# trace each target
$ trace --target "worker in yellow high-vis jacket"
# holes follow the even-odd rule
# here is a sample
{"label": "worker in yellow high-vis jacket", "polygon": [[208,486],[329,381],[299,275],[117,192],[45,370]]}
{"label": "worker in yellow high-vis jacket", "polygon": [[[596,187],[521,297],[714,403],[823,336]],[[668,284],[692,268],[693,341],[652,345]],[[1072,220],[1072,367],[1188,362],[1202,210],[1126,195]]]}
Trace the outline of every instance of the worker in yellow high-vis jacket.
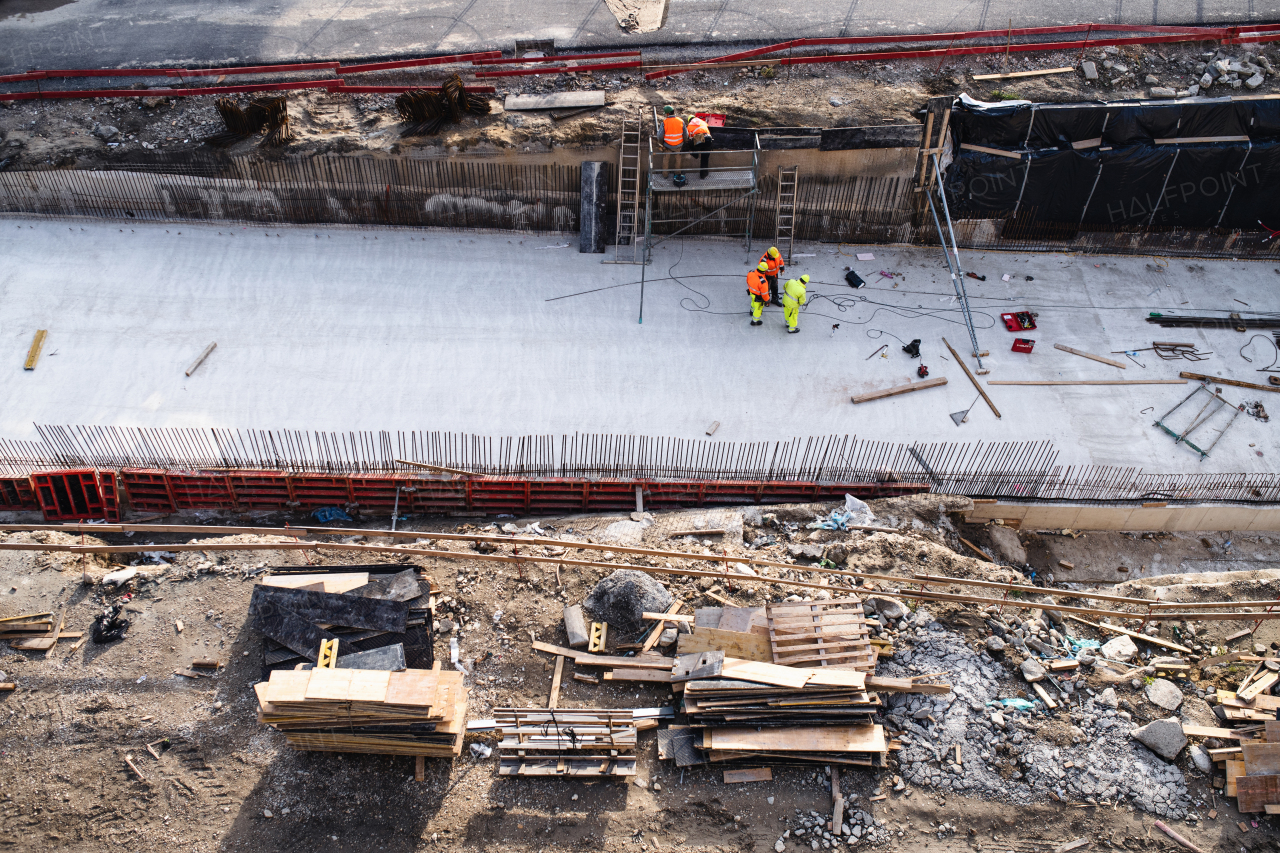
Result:
{"label": "worker in yellow high-vis jacket", "polygon": [[797,279],[788,280],[784,286],[784,293],[782,299],[782,303],[784,310],[784,317],[788,326],[788,333],[798,333],[798,322],[799,306],[806,304],[807,293],[806,286],[811,277],[806,274]]}

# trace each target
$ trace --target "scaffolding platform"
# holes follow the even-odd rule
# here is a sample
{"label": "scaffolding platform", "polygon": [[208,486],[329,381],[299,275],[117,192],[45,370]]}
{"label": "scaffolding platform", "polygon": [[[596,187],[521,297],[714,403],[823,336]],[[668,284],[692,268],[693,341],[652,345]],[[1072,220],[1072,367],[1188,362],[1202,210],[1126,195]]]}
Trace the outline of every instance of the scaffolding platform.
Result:
{"label": "scaffolding platform", "polygon": [[753,169],[732,168],[724,171],[708,171],[708,176],[704,179],[699,177],[700,168],[697,160],[691,155],[683,155],[694,162],[684,172],[688,183],[682,187],[675,187],[672,178],[663,177],[661,173],[650,172],[650,187],[653,192],[688,192],[734,190],[750,191],[756,188],[756,176]]}

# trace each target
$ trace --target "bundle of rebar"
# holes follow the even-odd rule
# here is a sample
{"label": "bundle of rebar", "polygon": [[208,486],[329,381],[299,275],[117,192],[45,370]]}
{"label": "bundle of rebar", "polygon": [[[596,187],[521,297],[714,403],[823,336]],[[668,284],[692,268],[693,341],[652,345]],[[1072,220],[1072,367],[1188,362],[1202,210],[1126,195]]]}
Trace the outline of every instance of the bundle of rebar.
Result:
{"label": "bundle of rebar", "polygon": [[265,145],[281,145],[293,140],[288,123],[287,101],[285,97],[253,99],[247,109],[243,109],[231,98],[221,98],[215,103],[227,129],[206,139],[204,143],[214,147],[227,147],[266,129]]}
{"label": "bundle of rebar", "polygon": [[481,95],[467,92],[460,76],[455,73],[443,84],[439,93],[423,90],[415,90],[403,93],[396,100],[396,106],[401,118],[407,125],[401,136],[420,136],[437,134],[447,121],[460,122],[464,114],[488,114],[491,110],[489,99]]}

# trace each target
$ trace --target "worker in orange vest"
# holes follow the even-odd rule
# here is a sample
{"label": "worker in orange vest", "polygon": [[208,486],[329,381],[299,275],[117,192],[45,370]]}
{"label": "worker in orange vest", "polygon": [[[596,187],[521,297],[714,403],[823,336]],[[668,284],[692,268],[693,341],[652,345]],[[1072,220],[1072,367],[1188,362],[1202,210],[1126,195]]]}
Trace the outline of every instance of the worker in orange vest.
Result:
{"label": "worker in orange vest", "polygon": [[664,151],[663,158],[663,178],[670,177],[672,161],[676,162],[676,169],[679,170],[678,152],[682,151],[687,140],[686,130],[684,121],[675,115],[675,108],[667,105],[664,109],[665,116],[662,127],[662,146]]}
{"label": "worker in orange vest", "polygon": [[767,265],[763,262],[758,265],[757,269],[749,273],[747,277],[748,291],[751,295],[752,317],[751,326],[760,326],[763,322],[761,317],[764,307],[771,299],[769,285],[766,277]]}
{"label": "worker in orange vest", "polygon": [[780,255],[779,250],[775,247],[771,247],[760,257],[760,264],[767,268],[766,275],[772,300],[776,303],[779,299],[778,286],[778,276],[785,270],[785,264]]}
{"label": "worker in orange vest", "polygon": [[688,116],[686,124],[688,141],[685,149],[697,157],[700,152],[700,179],[705,180],[709,172],[709,159],[711,144],[711,135],[708,123],[694,114]]}

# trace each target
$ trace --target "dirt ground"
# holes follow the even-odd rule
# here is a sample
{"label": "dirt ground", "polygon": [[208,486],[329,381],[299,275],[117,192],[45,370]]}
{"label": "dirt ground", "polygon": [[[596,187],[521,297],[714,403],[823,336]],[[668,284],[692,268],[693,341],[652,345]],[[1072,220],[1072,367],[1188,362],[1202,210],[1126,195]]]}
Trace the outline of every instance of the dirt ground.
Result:
{"label": "dirt ground", "polygon": [[[1219,54],[1207,45],[1126,46],[1113,55],[1100,48],[1085,50],[1083,58],[1097,62],[1101,79],[1088,82],[1080,71],[1000,81],[974,81],[973,74],[1080,66],[1080,51],[949,58],[943,63],[908,60],[786,67],[757,67],[688,73],[649,83],[632,70],[475,81],[496,83],[491,115],[466,117],[431,137],[404,137],[393,96],[336,94],[316,91],[289,94],[291,123],[296,140],[283,148],[267,148],[252,138],[223,151],[270,159],[287,155],[363,151],[422,156],[458,153],[547,152],[557,148],[591,147],[617,139],[622,121],[652,105],[727,114],[729,126],[800,126],[835,127],[914,123],[928,96],[966,93],[982,101],[1021,99],[1052,103],[1143,98],[1157,85],[1183,91],[1198,80],[1197,66]],[[0,168],[89,168],[112,161],[135,160],[151,151],[178,152],[202,149],[202,140],[224,129],[211,95],[190,97],[0,102]],[[607,108],[555,122],[547,111],[503,112],[505,94],[585,90],[605,90]],[[443,66],[419,72],[394,71],[359,75],[359,84],[439,85],[456,68]],[[692,62],[715,55],[701,48],[671,49],[645,56],[645,62]],[[1202,97],[1280,92],[1270,74],[1256,91],[1216,84],[1201,93]],[[108,141],[93,132],[102,125],[120,131]],[[1261,53],[1280,65],[1280,51],[1269,45]],[[1220,55],[1245,59],[1245,46]],[[249,76],[231,82],[258,82]],[[250,96],[237,98],[245,106]]]}
{"label": "dirt ground", "polygon": [[[139,563],[142,578],[123,590],[80,582],[84,573],[95,580],[116,565],[75,555],[0,551],[0,617],[67,607],[68,630],[84,630],[105,605],[123,600],[132,625],[125,640],[107,645],[60,643],[52,654],[0,651],[0,668],[19,689],[0,695],[0,850],[234,851],[590,850],[765,851],[809,809],[828,816],[832,804],[825,774],[812,768],[777,768],[772,782],[726,785],[707,767],[682,771],[657,760],[655,733],[641,733],[638,775],[647,785],[497,778],[497,756],[478,760],[467,746],[456,761],[428,761],[426,782],[415,782],[410,758],[291,752],[280,734],[257,724],[252,686],[261,676],[261,638],[246,625],[253,567],[305,564],[300,552],[223,551],[164,553],[165,544],[195,540],[188,535],[146,536],[155,556]],[[627,516],[537,519],[546,534],[683,550],[692,555],[671,564],[699,568],[702,549],[785,560],[791,549],[815,545],[856,569],[1012,579],[1020,574],[961,553],[959,518],[931,497],[872,502],[879,519],[903,531],[899,534],[811,531],[804,526],[821,506],[763,508],[763,515],[716,510],[658,514],[637,522]],[[448,635],[455,633],[474,668],[469,717],[482,720],[502,705],[546,705],[552,662],[529,648],[530,637],[563,644],[562,605],[581,602],[604,571],[530,568],[523,578],[505,564],[476,562],[470,545],[450,542],[458,560],[390,556],[388,564],[418,565],[436,581],[437,654],[448,662]],[[1154,818],[1123,804],[1051,802],[1025,807],[916,789],[894,792],[895,761],[886,770],[846,770],[841,786],[851,806],[868,811],[896,832],[885,848],[904,851],[1046,851],[1084,837],[1093,849],[1176,850],[1154,827]],[[1270,817],[1242,817],[1192,767],[1186,777],[1199,820],[1174,827],[1207,851],[1280,850]],[[565,674],[559,707],[652,707],[671,703],[667,685],[578,683]],[[665,577],[673,594],[691,606],[715,605],[709,594],[753,606],[778,591],[743,574],[740,580]],[[939,621],[975,645],[987,637],[977,607],[929,605]],[[214,678],[191,679],[173,673],[210,656],[226,664]],[[221,521],[270,525],[306,523],[303,515],[264,514]],[[778,577],[818,579],[825,574],[803,555]],[[1114,685],[1136,720],[1147,719],[1139,693],[1126,682]],[[729,529],[727,537],[670,539],[667,533],[699,526]],[[414,519],[411,529],[475,531],[482,525]],[[4,541],[79,542],[64,533],[4,534]],[[1200,631],[1199,642],[1215,644],[1240,625],[1216,622]],[[367,554],[331,552],[314,559],[327,564],[369,563]],[[1241,677],[1222,667],[1198,686],[1230,685]],[[1251,641],[1280,640],[1280,625],[1268,621]],[[128,534],[106,534],[86,541],[135,542]],[[263,541],[264,537],[246,535],[197,541]],[[608,551],[586,553],[609,562],[625,561]],[[910,648],[910,638],[890,632],[897,648]],[[354,533],[343,541],[391,542]],[[124,762],[128,756],[146,778],[139,780]],[[467,744],[494,737],[475,732]],[[532,519],[502,521],[522,527]]]}

